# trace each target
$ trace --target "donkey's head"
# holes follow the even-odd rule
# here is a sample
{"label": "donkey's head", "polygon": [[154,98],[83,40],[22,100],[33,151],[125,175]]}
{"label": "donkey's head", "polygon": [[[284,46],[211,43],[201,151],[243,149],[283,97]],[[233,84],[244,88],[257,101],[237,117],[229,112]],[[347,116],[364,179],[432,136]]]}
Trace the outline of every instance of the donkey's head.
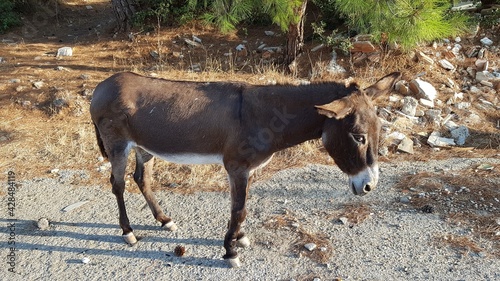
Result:
{"label": "donkey's head", "polygon": [[324,146],[341,170],[349,175],[349,183],[355,195],[365,195],[376,187],[378,180],[379,173],[377,164],[379,136],[381,126],[374,107],[372,103],[372,99],[389,92],[401,75],[395,72],[384,77],[371,86],[363,90],[352,87],[348,87],[353,89],[352,93],[342,98],[327,104],[316,106],[319,113],[328,117],[324,125],[322,139]]}

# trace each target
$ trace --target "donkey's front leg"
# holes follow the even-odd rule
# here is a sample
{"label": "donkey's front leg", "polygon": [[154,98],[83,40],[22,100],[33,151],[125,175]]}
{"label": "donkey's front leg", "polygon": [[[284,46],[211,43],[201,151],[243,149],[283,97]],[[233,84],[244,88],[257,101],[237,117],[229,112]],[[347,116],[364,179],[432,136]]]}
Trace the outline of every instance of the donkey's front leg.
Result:
{"label": "donkey's front leg", "polygon": [[229,228],[225,236],[224,247],[227,253],[222,257],[226,259],[231,267],[237,267],[241,266],[241,262],[240,262],[235,249],[237,245],[247,246],[249,243],[248,239],[240,231],[241,225],[245,219],[247,213],[246,208],[246,204],[249,181],[249,171],[243,171],[236,172],[232,171],[228,171],[229,176],[231,199],[231,216],[229,224]]}

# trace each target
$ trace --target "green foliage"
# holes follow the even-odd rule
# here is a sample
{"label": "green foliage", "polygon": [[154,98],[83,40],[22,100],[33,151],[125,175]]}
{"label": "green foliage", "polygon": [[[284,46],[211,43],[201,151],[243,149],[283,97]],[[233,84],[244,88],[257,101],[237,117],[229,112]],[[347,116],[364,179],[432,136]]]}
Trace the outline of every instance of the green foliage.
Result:
{"label": "green foliage", "polygon": [[21,23],[21,18],[19,14],[15,11],[16,4],[14,1],[10,0],[0,0],[0,33],[2,33],[6,32],[9,28],[20,25]]}
{"label": "green foliage", "polygon": [[394,43],[400,43],[404,49],[408,49],[420,43],[426,42],[441,38],[458,35],[466,30],[468,17],[461,13],[449,13],[450,4],[448,0],[420,0],[416,1],[406,0],[354,0],[335,0],[335,8],[345,17],[349,26],[355,29],[360,33],[367,33],[372,35],[381,42]]}
{"label": "green foliage", "polygon": [[223,33],[227,33],[236,29],[236,25],[240,22],[249,18],[254,10],[255,4],[256,2],[253,0],[214,0],[211,5],[209,11],[203,15],[204,20],[208,22],[216,25]]}
{"label": "green foliage", "polygon": [[322,21],[318,23],[311,23],[314,35],[324,44],[327,46],[333,47],[339,49],[343,54],[348,55],[352,47],[352,43],[349,39],[338,32],[338,30],[333,30],[329,35],[325,35],[326,31],[325,26],[326,28],[326,22]]}
{"label": "green foliage", "polygon": [[185,23],[193,19],[208,7],[211,1],[207,0],[200,1],[196,0],[188,0],[184,1],[174,0],[138,0],[138,11],[134,16],[134,26],[141,26],[146,25],[152,21],[157,24],[164,24],[168,25],[181,24]]}
{"label": "green foliage", "polygon": [[262,3],[263,11],[271,17],[272,21],[280,27],[284,31],[288,31],[289,25],[298,23],[300,20],[300,16],[296,14],[296,12],[303,2],[303,0],[263,0]]}

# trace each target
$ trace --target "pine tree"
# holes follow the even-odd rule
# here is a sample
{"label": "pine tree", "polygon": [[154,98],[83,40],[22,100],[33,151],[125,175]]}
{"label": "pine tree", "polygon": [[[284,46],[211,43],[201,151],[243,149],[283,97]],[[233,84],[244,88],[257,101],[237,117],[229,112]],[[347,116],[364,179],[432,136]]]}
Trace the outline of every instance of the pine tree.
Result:
{"label": "pine tree", "polygon": [[465,31],[467,19],[465,15],[458,13],[449,14],[450,2],[447,0],[420,0],[416,1],[408,0],[334,0],[335,7],[347,20],[348,25],[360,33],[365,33],[372,34],[379,42],[394,43],[400,44],[404,49],[408,49],[418,44],[434,40],[457,35]]}

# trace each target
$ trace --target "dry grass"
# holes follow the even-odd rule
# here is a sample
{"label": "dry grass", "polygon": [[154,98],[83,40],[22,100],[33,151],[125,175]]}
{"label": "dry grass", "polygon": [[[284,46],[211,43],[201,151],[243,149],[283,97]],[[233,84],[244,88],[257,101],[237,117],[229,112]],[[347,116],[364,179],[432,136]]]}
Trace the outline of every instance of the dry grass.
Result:
{"label": "dry grass", "polygon": [[445,235],[440,237],[436,237],[436,241],[439,247],[439,245],[444,244],[449,246],[457,250],[462,254],[465,255],[469,252],[471,251],[475,253],[479,253],[483,251],[484,251],[484,249],[478,246],[477,243],[472,240],[469,237],[453,235]]}
{"label": "dry grass", "polygon": [[[333,254],[333,246],[330,242],[330,240],[325,234],[319,233],[313,233],[307,230],[300,225],[296,216],[291,211],[287,210],[284,214],[279,215],[275,215],[268,219],[263,224],[265,228],[275,230],[285,230],[290,231],[297,237],[291,246],[291,251],[299,256],[305,256],[319,263],[327,263]],[[311,251],[308,250],[303,246],[309,243],[314,243],[317,247]]]}
{"label": "dry grass", "polygon": [[448,174],[423,172],[405,177],[395,186],[411,197],[411,206],[423,212],[434,212],[440,214],[447,222],[471,229],[473,238],[461,238],[439,239],[455,246],[463,242],[463,247],[475,250],[470,243],[466,243],[467,239],[475,243],[482,239],[486,239],[492,243],[492,254],[500,256],[500,225],[497,220],[500,207],[500,174],[498,166],[490,170],[486,162],[482,167],[476,167]]}

